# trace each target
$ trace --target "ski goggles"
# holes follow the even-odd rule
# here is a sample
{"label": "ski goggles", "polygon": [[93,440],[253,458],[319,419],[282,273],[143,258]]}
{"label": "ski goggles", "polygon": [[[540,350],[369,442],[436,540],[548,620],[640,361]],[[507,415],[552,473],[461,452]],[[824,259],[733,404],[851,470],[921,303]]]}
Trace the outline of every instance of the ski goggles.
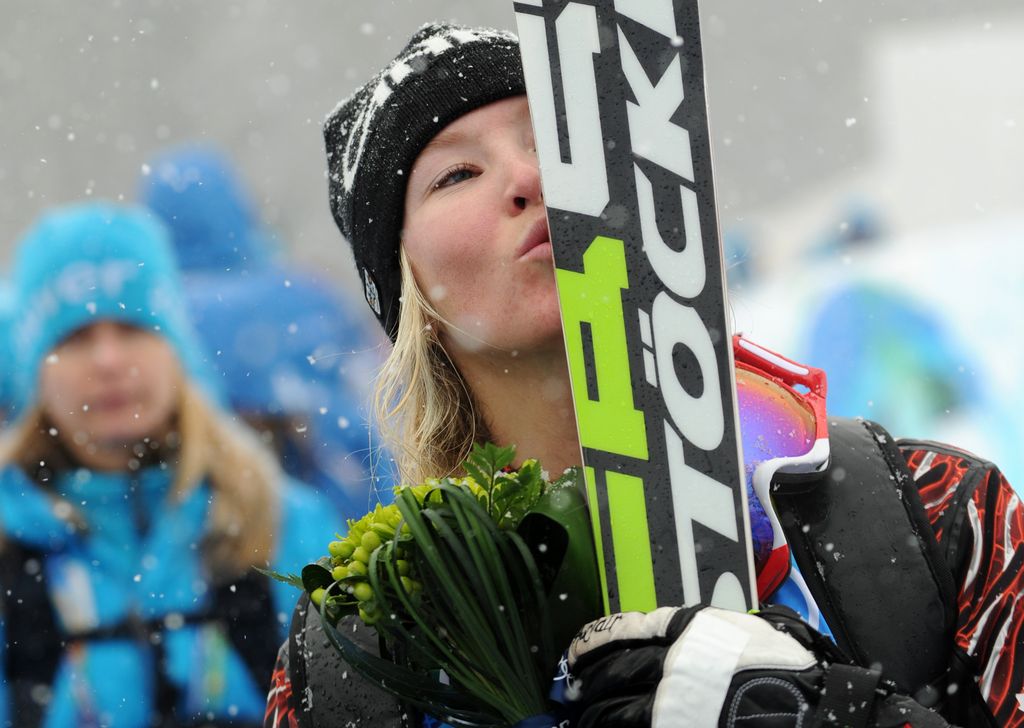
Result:
{"label": "ski goggles", "polygon": [[756,543],[765,546],[769,539],[768,534],[756,532],[766,517],[771,529],[770,548],[759,554],[758,592],[763,595],[771,594],[779,585],[788,571],[790,552],[783,530],[772,505],[771,492],[773,481],[794,479],[823,471],[829,462],[829,443],[825,404],[827,387],[825,374],[822,370],[797,363],[739,336],[733,336],[733,345],[741,439],[748,493],[753,492],[759,502],[751,505],[751,525]]}

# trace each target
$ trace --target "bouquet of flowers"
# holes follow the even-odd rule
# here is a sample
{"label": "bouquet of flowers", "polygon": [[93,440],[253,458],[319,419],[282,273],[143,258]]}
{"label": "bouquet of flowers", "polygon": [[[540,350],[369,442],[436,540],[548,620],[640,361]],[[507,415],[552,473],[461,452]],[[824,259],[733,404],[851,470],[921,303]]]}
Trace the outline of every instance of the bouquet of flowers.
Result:
{"label": "bouquet of flowers", "polygon": [[[328,545],[328,555],[302,569],[301,576],[269,574],[307,591],[320,612],[328,639],[353,669],[416,707],[447,722],[468,725],[507,725],[548,711],[551,682],[562,652],[580,626],[603,613],[589,514],[578,483],[580,472],[571,469],[554,482],[547,482],[536,460],[526,460],[517,471],[510,468],[516,451],[489,445],[476,446],[462,467],[467,476],[432,479],[418,485],[396,488],[394,504],[380,505],[358,520],[348,520],[348,532]],[[357,615],[381,637],[383,657],[364,651],[336,627],[344,615]]]}

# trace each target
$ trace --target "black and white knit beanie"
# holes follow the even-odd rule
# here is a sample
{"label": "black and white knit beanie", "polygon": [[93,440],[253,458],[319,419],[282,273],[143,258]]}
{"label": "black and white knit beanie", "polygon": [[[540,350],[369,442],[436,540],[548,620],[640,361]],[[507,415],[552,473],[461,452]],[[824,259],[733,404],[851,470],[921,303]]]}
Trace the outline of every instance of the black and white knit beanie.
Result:
{"label": "black and white knit beanie", "polygon": [[336,223],[352,247],[367,301],[392,341],[396,338],[399,318],[401,277],[399,252],[406,186],[410,169],[423,147],[450,122],[475,109],[501,99],[525,93],[518,41],[510,32],[431,23],[419,28],[403,51],[388,66],[328,114],[324,130],[328,162],[330,205]]}

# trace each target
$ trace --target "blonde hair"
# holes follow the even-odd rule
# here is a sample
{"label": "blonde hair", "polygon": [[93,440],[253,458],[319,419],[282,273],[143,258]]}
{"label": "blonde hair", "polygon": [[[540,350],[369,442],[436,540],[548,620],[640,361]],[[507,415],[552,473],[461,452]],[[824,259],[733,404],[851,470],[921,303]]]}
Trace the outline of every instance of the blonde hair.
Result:
{"label": "blonde hair", "polygon": [[455,472],[477,439],[486,438],[487,429],[465,381],[445,350],[440,338],[440,326],[446,322],[425,297],[415,279],[411,266],[403,248],[400,252],[401,286],[401,309],[396,340],[378,375],[374,396],[374,411],[380,435],[396,459],[400,477],[404,483],[418,483],[429,477],[441,477]]}
{"label": "blonde hair", "polygon": [[[282,478],[280,469],[253,432],[207,402],[194,385],[185,381],[181,386],[177,418],[176,439],[179,445],[173,455],[174,479],[169,499],[182,500],[206,479],[210,484],[213,495],[203,543],[207,567],[211,573],[227,577],[239,575],[252,566],[265,566],[273,551],[278,512],[277,495]],[[0,467],[15,464],[32,476],[41,462],[57,464],[67,459],[56,437],[51,435],[42,411],[37,407],[26,413],[0,440]],[[89,526],[70,503],[54,512],[70,514],[67,521],[81,528]],[[49,493],[55,502],[61,499],[51,489]]]}

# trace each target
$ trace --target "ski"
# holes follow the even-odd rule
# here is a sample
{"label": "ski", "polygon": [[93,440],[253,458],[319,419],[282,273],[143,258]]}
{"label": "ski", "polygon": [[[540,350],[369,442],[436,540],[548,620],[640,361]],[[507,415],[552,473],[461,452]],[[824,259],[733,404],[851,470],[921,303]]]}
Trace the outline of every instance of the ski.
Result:
{"label": "ski", "polygon": [[658,606],[706,603],[743,611],[757,605],[738,423],[730,330],[712,172],[697,0],[519,0],[514,3],[546,205],[588,495],[607,611],[650,610]]}

